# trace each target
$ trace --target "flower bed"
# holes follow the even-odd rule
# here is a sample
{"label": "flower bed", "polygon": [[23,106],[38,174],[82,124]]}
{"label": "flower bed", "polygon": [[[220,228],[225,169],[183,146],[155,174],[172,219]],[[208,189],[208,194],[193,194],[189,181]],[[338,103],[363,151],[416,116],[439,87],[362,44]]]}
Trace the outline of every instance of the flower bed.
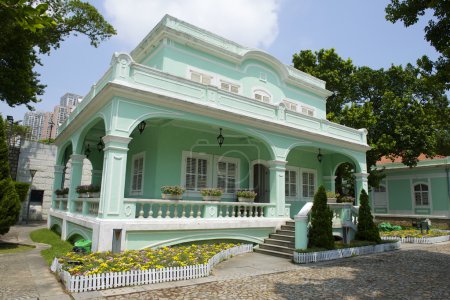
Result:
{"label": "flower bed", "polygon": [[205,277],[209,275],[213,266],[232,256],[253,251],[253,244],[239,245],[222,243],[210,245],[196,245],[168,248],[127,251],[120,254],[102,253],[95,253],[87,255],[71,254],[59,259],[54,259],[51,270],[59,275],[69,292],[80,292],[134,285],[156,283]]}
{"label": "flower bed", "polygon": [[314,262],[324,261],[337,259],[355,256],[382,252],[396,250],[400,248],[400,242],[398,241],[396,242],[379,244],[370,246],[356,247],[339,249],[326,251],[314,252],[303,253],[295,252],[293,258],[294,262],[302,264]]}
{"label": "flower bed", "polygon": [[436,243],[448,241],[450,240],[450,232],[441,230],[429,230],[428,234],[424,231],[423,233],[416,229],[406,229],[402,230],[397,230],[386,232],[380,232],[382,240],[398,240],[403,243],[431,244]]}

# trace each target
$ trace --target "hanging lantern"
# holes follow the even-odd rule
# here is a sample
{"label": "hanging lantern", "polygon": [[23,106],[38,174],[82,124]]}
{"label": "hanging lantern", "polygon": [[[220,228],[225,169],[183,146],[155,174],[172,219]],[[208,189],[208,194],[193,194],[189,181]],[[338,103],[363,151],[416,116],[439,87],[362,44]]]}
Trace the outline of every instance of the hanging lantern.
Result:
{"label": "hanging lantern", "polygon": [[217,137],[217,141],[220,147],[221,147],[224,141],[224,138],[222,134],[222,128],[220,128],[220,132],[218,136]]}
{"label": "hanging lantern", "polygon": [[141,121],[138,126],[138,129],[140,133],[141,135],[142,133],[145,129],[146,125],[146,122],[145,121]]}

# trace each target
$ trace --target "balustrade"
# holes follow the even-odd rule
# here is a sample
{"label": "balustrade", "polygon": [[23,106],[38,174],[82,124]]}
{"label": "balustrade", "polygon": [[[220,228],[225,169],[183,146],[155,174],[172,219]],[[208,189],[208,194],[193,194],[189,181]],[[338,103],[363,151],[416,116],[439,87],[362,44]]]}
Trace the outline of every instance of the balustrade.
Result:
{"label": "balustrade", "polygon": [[136,218],[153,219],[158,219],[189,218],[193,219],[208,218],[259,218],[268,217],[268,209],[272,207],[275,208],[275,204],[265,203],[252,203],[230,202],[202,201],[176,200],[144,199],[128,199],[124,202],[136,204]]}

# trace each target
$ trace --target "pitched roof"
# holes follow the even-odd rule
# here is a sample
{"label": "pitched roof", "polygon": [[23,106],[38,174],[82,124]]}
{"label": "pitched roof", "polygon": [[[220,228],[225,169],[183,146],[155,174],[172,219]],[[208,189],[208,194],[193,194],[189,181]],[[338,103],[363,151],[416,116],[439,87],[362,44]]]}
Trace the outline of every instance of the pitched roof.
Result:
{"label": "pitched roof", "polygon": [[[402,158],[400,157],[395,157],[393,162],[390,157],[389,159],[387,156],[383,156],[380,160],[376,162],[376,165],[383,165],[395,163],[402,163]],[[420,154],[418,158],[419,162],[422,161],[424,161],[436,159],[442,159],[446,158],[446,156],[438,155],[429,158],[424,154]]]}

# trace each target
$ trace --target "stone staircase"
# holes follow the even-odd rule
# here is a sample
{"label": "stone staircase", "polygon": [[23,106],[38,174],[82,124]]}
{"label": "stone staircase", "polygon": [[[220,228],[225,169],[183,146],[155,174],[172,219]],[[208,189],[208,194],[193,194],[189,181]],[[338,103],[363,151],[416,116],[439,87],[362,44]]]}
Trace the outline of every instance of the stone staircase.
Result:
{"label": "stone staircase", "polygon": [[293,259],[293,253],[295,245],[295,225],[294,221],[287,221],[286,224],[281,226],[281,229],[277,230],[276,233],[270,234],[268,239],[267,237],[262,244],[259,244],[259,247],[254,249],[255,252],[289,259]]}

